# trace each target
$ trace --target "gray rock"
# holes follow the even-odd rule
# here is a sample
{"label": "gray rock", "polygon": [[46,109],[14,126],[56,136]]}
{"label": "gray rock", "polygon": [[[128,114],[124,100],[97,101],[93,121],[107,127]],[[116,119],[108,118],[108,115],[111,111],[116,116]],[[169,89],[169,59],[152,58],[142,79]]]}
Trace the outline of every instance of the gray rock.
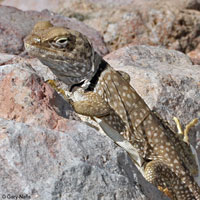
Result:
{"label": "gray rock", "polygon": [[[0,118],[0,196],[9,198],[10,196],[18,195],[25,196],[29,199],[54,200],[58,199],[63,200],[119,200],[143,200],[150,199],[154,200],[161,199],[167,199],[151,185],[146,182],[140,175],[136,175],[138,172],[125,152],[115,145],[105,136],[100,135],[98,132],[82,123],[74,121],[68,121],[68,129],[64,132],[60,132],[38,127],[34,127],[23,123],[19,123]],[[142,188],[140,184],[144,184]]]}

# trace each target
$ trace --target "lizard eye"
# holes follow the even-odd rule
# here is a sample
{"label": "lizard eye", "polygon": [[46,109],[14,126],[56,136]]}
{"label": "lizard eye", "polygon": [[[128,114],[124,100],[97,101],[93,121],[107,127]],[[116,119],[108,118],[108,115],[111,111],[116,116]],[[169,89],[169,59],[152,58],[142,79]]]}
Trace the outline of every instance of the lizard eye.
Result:
{"label": "lizard eye", "polygon": [[53,42],[52,44],[54,47],[61,48],[65,48],[69,42],[68,38],[63,38],[65,37],[61,38],[60,38]]}

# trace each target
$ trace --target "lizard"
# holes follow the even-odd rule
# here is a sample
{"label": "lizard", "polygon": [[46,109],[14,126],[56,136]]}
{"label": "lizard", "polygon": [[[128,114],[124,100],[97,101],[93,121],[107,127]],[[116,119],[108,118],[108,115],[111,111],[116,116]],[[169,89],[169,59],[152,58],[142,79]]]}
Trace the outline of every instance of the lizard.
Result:
{"label": "lizard", "polygon": [[191,199],[200,200],[200,188],[195,181],[193,176],[198,170],[189,145],[187,141],[184,141],[183,136],[177,134],[160,120],[154,112],[152,112],[144,101],[129,83],[129,76],[125,73],[114,70],[94,49],[86,36],[74,30],[63,27],[54,26],[48,21],[37,22],[30,34],[24,39],[25,48],[31,55],[36,57],[52,71],[58,79],[68,85],[71,97],[70,102],[77,113],[91,117],[99,123],[105,132],[107,132],[112,139],[117,139],[111,135],[114,133],[117,135],[119,145],[124,147],[132,155],[134,162],[138,161],[138,165],[141,172],[147,180],[159,188],[167,189],[172,199],[190,200]]}

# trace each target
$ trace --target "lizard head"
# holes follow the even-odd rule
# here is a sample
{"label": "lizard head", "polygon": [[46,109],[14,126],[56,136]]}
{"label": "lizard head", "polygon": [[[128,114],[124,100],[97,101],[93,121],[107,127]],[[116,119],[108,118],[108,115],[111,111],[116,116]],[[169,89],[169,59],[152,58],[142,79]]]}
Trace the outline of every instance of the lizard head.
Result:
{"label": "lizard head", "polygon": [[32,31],[24,40],[25,48],[28,52],[31,55],[38,58],[43,64],[47,65],[56,76],[60,80],[69,85],[77,84],[86,80],[90,80],[96,72],[101,59],[99,55],[94,51],[86,36],[76,31],[67,28],[54,26],[48,21],[42,21],[37,23],[34,27]]}

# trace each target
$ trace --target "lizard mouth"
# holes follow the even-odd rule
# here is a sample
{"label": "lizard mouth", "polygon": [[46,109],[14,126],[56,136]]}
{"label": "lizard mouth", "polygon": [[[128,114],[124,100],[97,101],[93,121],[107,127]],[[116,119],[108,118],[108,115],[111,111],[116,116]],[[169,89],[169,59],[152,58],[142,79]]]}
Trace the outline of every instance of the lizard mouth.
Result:
{"label": "lizard mouth", "polygon": [[74,61],[71,60],[66,57],[65,60],[63,57],[59,57],[58,54],[56,58],[55,58],[54,54],[47,54],[47,52],[46,50],[42,48],[38,48],[34,45],[29,44],[25,43],[25,48],[27,52],[34,57],[37,57],[42,63],[43,64],[49,67],[54,74],[59,76],[58,74],[65,76],[67,78],[73,78],[82,79],[83,81],[83,77],[87,77],[91,72],[89,65],[86,64],[88,63],[82,63]]}

